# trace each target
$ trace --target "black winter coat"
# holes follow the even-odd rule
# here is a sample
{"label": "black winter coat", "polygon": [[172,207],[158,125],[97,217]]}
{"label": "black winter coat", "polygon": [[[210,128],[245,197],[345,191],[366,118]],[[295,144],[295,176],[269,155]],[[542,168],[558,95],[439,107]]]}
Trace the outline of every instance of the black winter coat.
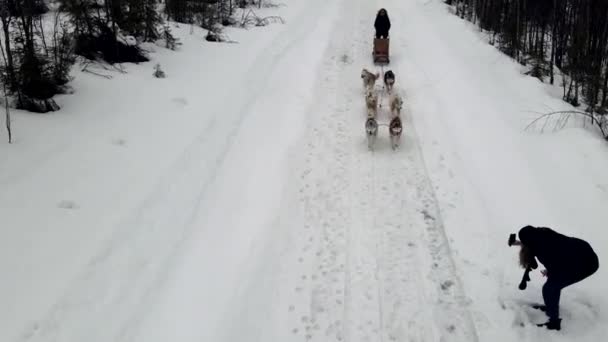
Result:
{"label": "black winter coat", "polygon": [[591,246],[586,241],[558,233],[549,228],[526,226],[519,231],[519,238],[522,244],[530,248],[532,254],[546,267],[549,276],[570,276],[586,274],[595,272],[599,266],[599,261],[597,256]]}
{"label": "black winter coat", "polygon": [[387,36],[391,26],[390,20],[387,14],[383,16],[377,15],[375,21],[374,26],[376,30],[376,31],[379,35],[383,35]]}

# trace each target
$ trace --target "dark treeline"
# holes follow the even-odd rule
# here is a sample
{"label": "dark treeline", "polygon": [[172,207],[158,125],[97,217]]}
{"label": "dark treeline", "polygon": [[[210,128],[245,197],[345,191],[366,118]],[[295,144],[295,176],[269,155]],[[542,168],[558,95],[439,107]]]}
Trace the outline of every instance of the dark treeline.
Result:
{"label": "dark treeline", "polygon": [[272,6],[272,2],[265,0],[165,0],[166,6],[165,11],[168,19],[178,22],[198,25],[210,31],[206,38],[211,41],[221,41],[225,39],[220,36],[222,27],[236,25],[243,27],[248,26],[251,24],[259,26],[266,25],[272,21],[282,21],[277,18],[260,18],[252,12],[245,12],[243,16],[238,20],[233,16],[235,8],[245,8],[251,6],[255,6],[259,8],[265,5]]}
{"label": "dark treeline", "polygon": [[608,107],[608,1],[604,0],[446,0],[446,3],[456,6],[456,14],[475,23],[482,29],[491,32],[490,43],[495,45],[522,64],[531,66],[530,73],[542,80],[547,78],[552,85],[555,81],[556,68],[562,71],[565,77],[562,83],[565,100],[578,107],[583,100],[587,105],[586,111],[598,114],[605,114]]}
{"label": "dark treeline", "polygon": [[231,17],[237,0],[203,0],[199,1],[191,0],[166,0],[166,12],[169,19],[179,22],[186,23],[194,23],[209,29],[213,29],[216,24],[228,25],[233,24]]}

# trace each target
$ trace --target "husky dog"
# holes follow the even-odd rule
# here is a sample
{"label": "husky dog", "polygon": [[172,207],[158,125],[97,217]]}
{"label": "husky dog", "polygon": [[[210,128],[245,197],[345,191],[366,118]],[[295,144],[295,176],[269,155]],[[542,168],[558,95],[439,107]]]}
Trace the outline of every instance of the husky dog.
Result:
{"label": "husky dog", "polygon": [[368,147],[370,150],[374,147],[377,136],[378,130],[378,124],[375,118],[368,118],[366,121],[365,125],[366,135],[368,143]]}
{"label": "husky dog", "polygon": [[376,118],[377,116],[378,98],[377,94],[373,91],[372,90],[368,90],[365,97],[366,104],[367,110],[368,118]]}
{"label": "husky dog", "polygon": [[394,151],[399,145],[400,137],[403,129],[402,122],[400,118],[401,117],[396,116],[390,121],[389,128],[390,139],[391,141],[391,145]]}
{"label": "husky dog", "polygon": [[374,74],[366,69],[364,68],[361,73],[361,79],[362,77],[364,87],[368,90],[372,90],[375,84],[376,80],[380,77],[379,73]]}
{"label": "husky dog", "polygon": [[400,117],[400,113],[403,106],[403,101],[401,97],[398,93],[392,93],[389,99],[391,118]]}
{"label": "husky dog", "polygon": [[384,83],[386,87],[389,94],[390,94],[392,90],[395,83],[395,76],[392,70],[389,70],[385,72],[384,77]]}

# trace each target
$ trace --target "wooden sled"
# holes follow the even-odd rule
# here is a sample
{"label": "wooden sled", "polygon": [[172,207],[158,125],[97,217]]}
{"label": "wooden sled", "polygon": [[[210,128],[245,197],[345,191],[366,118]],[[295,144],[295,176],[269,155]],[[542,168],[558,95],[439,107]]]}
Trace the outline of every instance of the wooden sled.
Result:
{"label": "wooden sled", "polygon": [[384,39],[380,38],[374,38],[373,45],[373,52],[372,52],[374,63],[379,64],[390,64],[389,53],[389,38]]}

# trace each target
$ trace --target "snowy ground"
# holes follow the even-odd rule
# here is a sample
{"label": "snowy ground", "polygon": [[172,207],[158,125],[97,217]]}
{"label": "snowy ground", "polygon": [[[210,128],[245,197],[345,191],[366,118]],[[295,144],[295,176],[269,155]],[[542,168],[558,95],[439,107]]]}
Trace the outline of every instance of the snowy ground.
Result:
{"label": "snowy ground", "polygon": [[[516,265],[516,250],[506,247],[507,236],[527,224],[542,225],[589,240],[601,259],[607,253],[608,187],[606,144],[589,129],[575,128],[542,134],[522,129],[540,112],[570,108],[556,96],[556,90],[521,74],[520,67],[488,45],[475,28],[451,14],[439,0],[287,0],[282,8],[264,9],[262,13],[283,15],[287,24],[227,32],[238,44],[205,43],[203,32],[184,26],[174,29],[185,43],[179,53],[157,48],[153,63],[127,66],[127,74],[105,71],[112,79],[75,71],[75,94],[58,98],[63,111],[47,115],[16,113],[13,120],[15,145],[0,144],[0,214],[3,223],[0,229],[0,341],[15,341],[379,341],[599,341],[608,332],[604,286],[608,279],[602,268],[592,278],[565,290],[562,296],[563,331],[549,332],[519,323],[545,320],[521,304],[526,301],[539,301],[542,278],[536,273],[525,293],[516,289],[522,272]],[[375,152],[368,151],[364,137],[364,105],[359,70],[373,67],[370,54],[373,17],[380,7],[386,7],[392,20],[390,66],[405,97],[405,133],[400,150],[391,151],[384,126]],[[160,81],[151,76],[154,63],[159,62],[169,77]]]}

